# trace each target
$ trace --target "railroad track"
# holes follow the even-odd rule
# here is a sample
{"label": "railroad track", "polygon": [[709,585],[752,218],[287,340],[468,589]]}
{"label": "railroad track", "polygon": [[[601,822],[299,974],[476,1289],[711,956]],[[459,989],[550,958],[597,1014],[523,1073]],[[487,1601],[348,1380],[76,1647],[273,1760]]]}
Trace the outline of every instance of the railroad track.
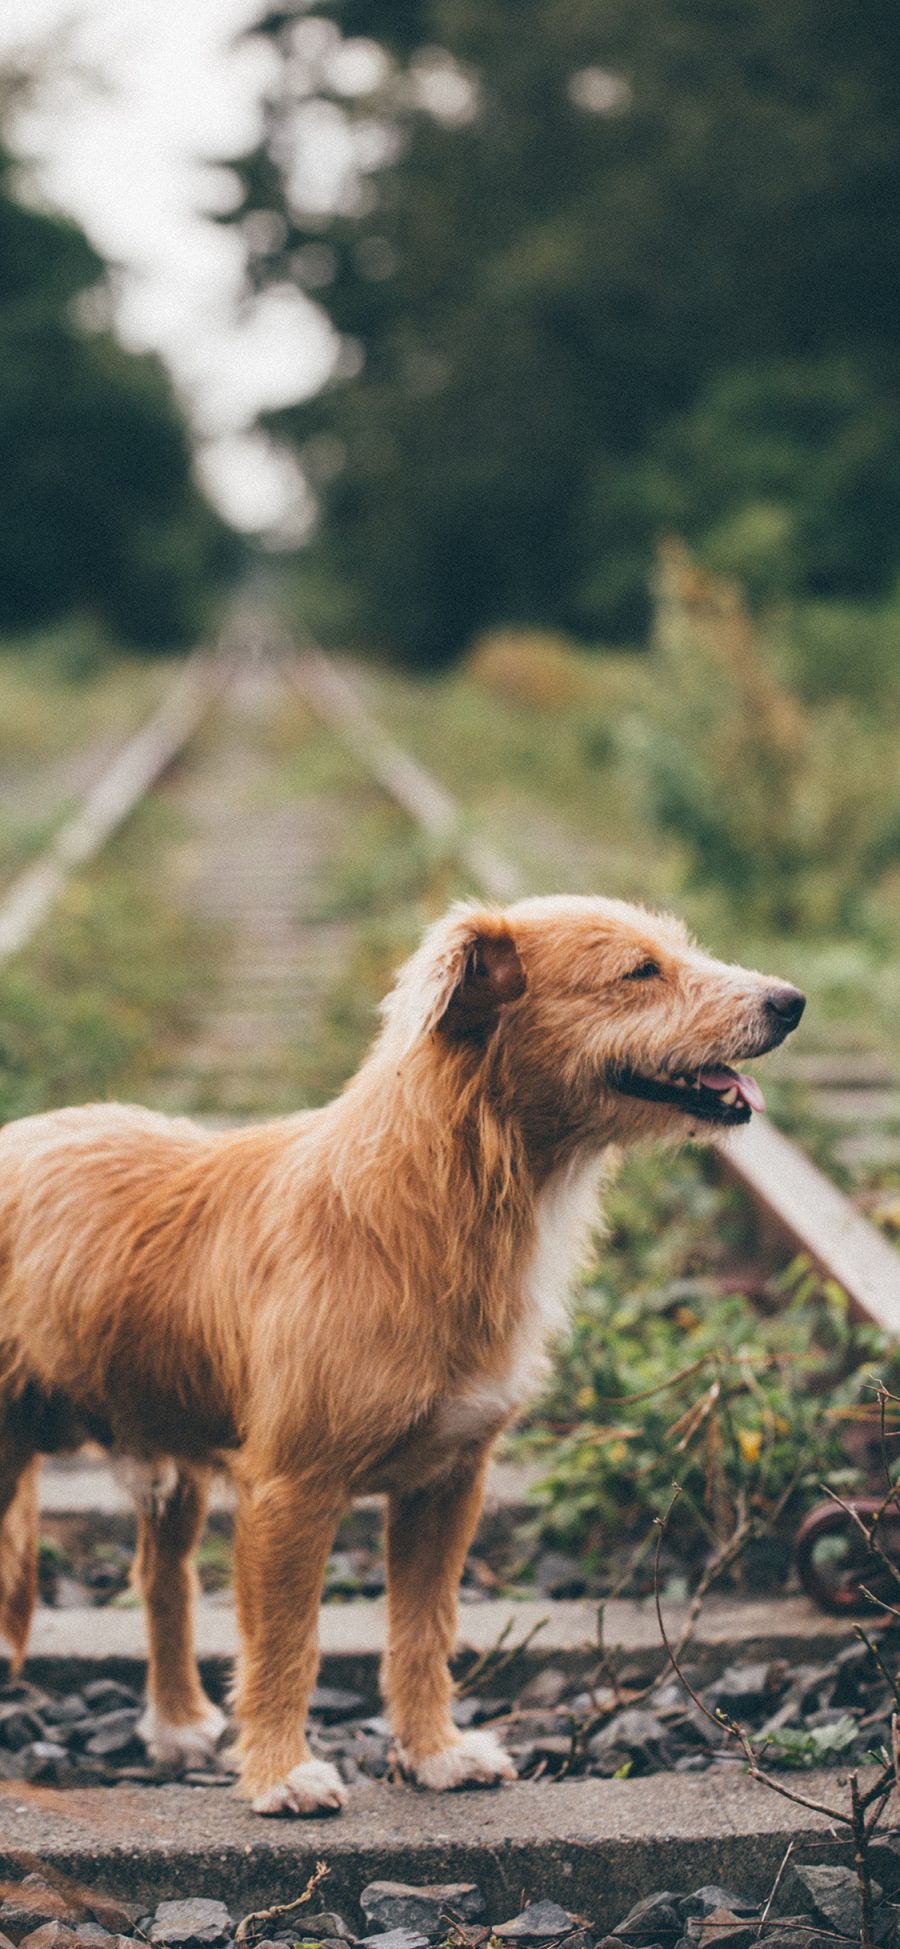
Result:
{"label": "railroad track", "polygon": [[[0,905],[0,965],[27,945],[73,874],[85,867],[191,742],[226,685],[244,684],[244,714],[265,711],[276,670],[350,752],[373,781],[430,840],[457,858],[473,890],[503,903],[524,890],[515,866],[471,830],[458,804],[440,783],[385,731],[350,678],[311,643],[298,647],[275,625],[253,616],[243,627],[254,651],[248,671],[237,662],[235,624],[212,655],[196,653],[150,720],[128,742],[39,860],[20,875]],[[252,1113],[261,1097],[268,1113],[293,1107],[276,1081],[283,1041],[274,1030],[289,1019],[302,1022],[302,991],[309,986],[312,929],[296,884],[323,862],[328,836],[311,819],[282,808],[268,820],[248,816],[255,766],[242,749],[225,775],[219,758],[198,781],[186,810],[208,839],[232,815],[233,844],[193,889],[195,904],[212,919],[225,921],[242,937],[226,992],[216,999],[216,1033],[179,1056],[180,1069],[160,1107],[189,1108],[182,1085],[185,1072],[232,1075],[231,1101],[220,1106],[225,1114]],[[756,1119],[721,1151],[723,1170],[747,1192],[762,1222],[842,1287],[856,1312],[891,1334],[900,1333],[900,1256],[879,1231],[770,1120]],[[855,1056],[788,1058],[795,1075],[810,1082],[820,1113],[844,1126],[846,1156],[891,1142],[882,1126],[900,1118],[900,1097],[883,1059]],[[319,930],[315,951],[327,967],[341,951],[341,929]],[[269,1079],[246,1088],[248,1059]]]}
{"label": "railroad track", "polygon": [[[520,889],[514,867],[474,835],[451,795],[385,731],[350,678],[307,644],[299,649],[273,625],[253,622],[254,655],[243,665],[236,656],[238,630],[214,655],[192,659],[174,690],[87,797],[83,808],[0,903],[0,961],[24,952],[72,874],[82,871],[149,791],[169,792],[200,835],[183,875],[183,894],[228,935],[218,992],[192,1042],[156,1078],[152,1095],[160,1107],[193,1110],[219,1121],[293,1107],[289,1048],[298,1022],[312,1036],[329,977],[348,944],[347,923],[324,914],[319,896],[349,811],[339,785],[322,799],[268,805],[263,787],[273,710],[293,690],[368,777],[371,800],[386,795],[446,856],[457,858],[472,889],[504,902]],[[228,1796],[176,1785],[25,1791],[13,1780],[0,1795],[0,1872],[15,1878],[36,1860],[135,1900],[198,1890],[244,1906],[290,1896],[318,1854],[332,1865],[329,1905],[353,1904],[371,1878],[477,1880],[501,1906],[523,1889],[547,1891],[608,1927],[636,1897],[653,1888],[720,1879],[765,1893],[790,1842],[827,1832],[827,1822],[760,1793],[732,1770],[728,1777],[562,1781],[551,1789],[526,1780],[494,1797],[434,1802],[405,1787],[364,1786],[338,1829],[319,1821],[276,1830],[254,1820]],[[900,1324],[900,1260],[889,1244],[782,1134],[758,1122],[728,1152],[727,1165],[767,1224],[844,1286],[858,1310],[892,1331]],[[56,1681],[77,1689],[101,1668],[133,1682],[143,1669],[142,1628],[135,1612],[70,1609],[39,1614],[29,1672],[37,1683]],[[694,1649],[711,1674],[746,1656],[828,1657],[847,1635],[845,1625],[816,1618],[804,1601],[710,1607]],[[325,1682],[374,1692],[376,1647],[384,1635],[381,1605],[348,1603],[324,1614]],[[594,1606],[544,1602],[545,1634],[522,1654],[523,1670],[536,1670],[548,1658],[587,1676],[596,1658]],[[117,1503],[99,1497],[96,1472],[53,1468],[44,1477],[47,1527],[105,1515],[114,1528],[127,1520]],[[607,1620],[607,1638],[631,1664],[647,1669],[660,1657],[657,1627],[645,1606],[620,1605]],[[201,1608],[200,1637],[207,1676],[220,1689],[235,1637],[230,1609],[212,1602]],[[484,1655],[502,1632],[511,1607],[485,1601],[463,1610],[463,1642],[470,1655]],[[493,1513],[520,1501],[528,1485],[497,1477]],[[514,1607],[520,1636],[538,1617]],[[225,714],[214,742],[207,731],[216,710]],[[167,784],[175,759],[189,760]]]}

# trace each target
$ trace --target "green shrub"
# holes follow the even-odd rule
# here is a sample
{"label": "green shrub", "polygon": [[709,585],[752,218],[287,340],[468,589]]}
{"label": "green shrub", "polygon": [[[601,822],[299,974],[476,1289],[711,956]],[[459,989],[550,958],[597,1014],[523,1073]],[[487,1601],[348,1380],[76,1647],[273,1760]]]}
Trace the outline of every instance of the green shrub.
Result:
{"label": "green shrub", "polygon": [[683,1490],[671,1518],[670,1540],[684,1562],[700,1564],[730,1537],[743,1514],[758,1533],[788,1538],[824,1482],[845,1489],[859,1477],[846,1452],[847,1430],[861,1419],[877,1438],[876,1385],[900,1374],[900,1357],[875,1330],[850,1320],[844,1296],[798,1260],[759,1292],[732,1290],[723,1272],[739,1238],[740,1218],[687,1157],[662,1171],[657,1158],[634,1159],[608,1206],[617,1251],[603,1253],[603,1274],[583,1290],[571,1341],[560,1351],[554,1381],[528,1439],[552,1460],[543,1487],[545,1533],[602,1561],[613,1550],[647,1537],[670,1501],[674,1479]]}
{"label": "green shrub", "polygon": [[651,707],[625,724],[625,737],[646,779],[652,812],[661,825],[690,843],[695,880],[722,885],[760,916],[784,928],[805,925],[818,929],[858,924],[866,889],[900,851],[900,747],[888,715],[877,721],[842,698],[810,708],[782,678],[736,587],[699,569],[680,543],[669,542],[660,554],[655,665],[657,680]]}
{"label": "green shrub", "polygon": [[554,632],[518,629],[492,631],[477,639],[467,654],[466,673],[492,695],[510,704],[553,713],[588,703],[596,686],[590,662],[583,652],[579,653],[566,638]]}
{"label": "green shrub", "polygon": [[887,702],[896,709],[900,693],[900,600],[880,606],[831,602],[800,602],[783,609],[770,627],[773,646],[795,686],[805,699],[815,704],[833,697],[854,699],[877,708]]}

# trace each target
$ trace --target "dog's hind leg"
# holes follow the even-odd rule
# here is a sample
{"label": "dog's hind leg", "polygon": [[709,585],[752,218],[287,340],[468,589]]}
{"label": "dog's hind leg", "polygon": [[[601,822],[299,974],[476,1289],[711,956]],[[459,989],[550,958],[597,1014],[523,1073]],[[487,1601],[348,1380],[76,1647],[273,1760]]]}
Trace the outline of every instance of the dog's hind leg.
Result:
{"label": "dog's hind leg", "polygon": [[338,1812],[346,1802],[346,1790],[334,1765],[312,1756],[306,1738],[307,1706],[318,1668],[318,1613],[322,1581],[340,1512],[320,1498],[310,1483],[280,1475],[241,1494],[236,1541],[236,1596],[242,1648],[236,1707],[241,1722],[242,1786],[257,1813],[268,1815]]}
{"label": "dog's hind leg", "polygon": [[41,1459],[0,1434],[0,1635],[9,1645],[12,1656],[11,1670],[14,1674],[22,1664],[37,1591],[38,1483]]}
{"label": "dog's hind leg", "polygon": [[421,1489],[390,1497],[387,1528],[388,1649],[382,1678],[401,1764],[420,1784],[440,1790],[516,1777],[513,1762],[489,1731],[458,1731],[450,1716],[452,1681],[448,1664],[456,1633],[458,1584],[481,1508],[488,1449],[461,1457],[452,1473]]}
{"label": "dog's hind leg", "polygon": [[134,1575],[146,1606],[149,1650],[147,1704],[137,1729],[151,1757],[165,1765],[208,1763],[226,1726],[225,1716],[205,1695],[196,1663],[193,1642],[193,1617],[197,1578],[191,1558],[204,1526],[209,1486],[209,1472],[166,1465],[131,1469],[131,1486],[139,1507],[139,1530]]}

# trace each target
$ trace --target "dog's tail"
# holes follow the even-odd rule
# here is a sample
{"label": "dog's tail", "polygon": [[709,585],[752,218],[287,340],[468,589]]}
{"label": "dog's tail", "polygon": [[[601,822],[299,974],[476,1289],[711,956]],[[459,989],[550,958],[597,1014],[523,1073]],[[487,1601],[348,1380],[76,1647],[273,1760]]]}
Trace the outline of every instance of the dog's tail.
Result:
{"label": "dog's tail", "polygon": [[[11,1675],[17,1673],[23,1661],[37,1590],[38,1500],[38,1482],[41,1463],[40,1456],[29,1460],[8,1486],[10,1499],[0,1501],[0,1634],[9,1646],[11,1654]],[[3,1484],[3,1475],[0,1467],[0,1489]]]}

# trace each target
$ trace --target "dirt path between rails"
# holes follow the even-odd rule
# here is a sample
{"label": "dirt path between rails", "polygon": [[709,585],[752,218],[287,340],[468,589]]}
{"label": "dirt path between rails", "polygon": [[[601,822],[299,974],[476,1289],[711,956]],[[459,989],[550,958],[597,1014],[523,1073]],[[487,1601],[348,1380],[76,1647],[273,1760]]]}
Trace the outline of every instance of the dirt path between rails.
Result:
{"label": "dirt path between rails", "polygon": [[285,1113],[302,1105],[302,1047],[318,1037],[336,974],[353,949],[353,921],[326,917],[329,870],[348,829],[348,801],[336,791],[289,793],[277,741],[279,715],[291,701],[276,672],[254,665],[239,676],[190,760],[163,790],[186,835],[172,849],[173,896],[187,904],[210,932],[210,966],[198,971],[200,989],[193,1040],[166,1053],[146,1099],[155,1107],[226,1123]]}

